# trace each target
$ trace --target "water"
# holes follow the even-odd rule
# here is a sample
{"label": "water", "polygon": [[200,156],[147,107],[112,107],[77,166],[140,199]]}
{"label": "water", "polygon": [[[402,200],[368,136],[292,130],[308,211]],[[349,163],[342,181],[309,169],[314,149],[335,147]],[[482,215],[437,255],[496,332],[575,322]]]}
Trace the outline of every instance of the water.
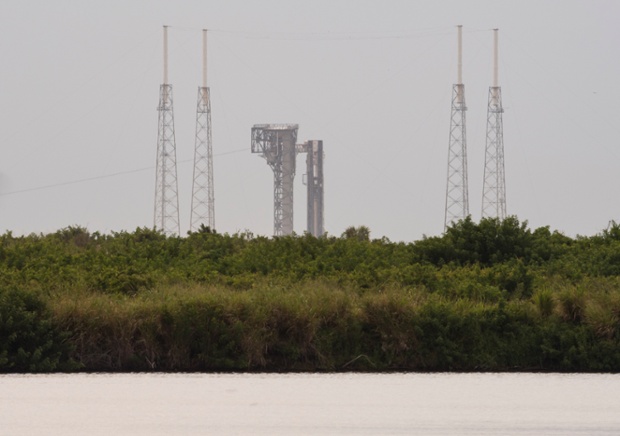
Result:
{"label": "water", "polygon": [[122,375],[83,374],[79,375],[0,375],[0,435],[150,435],[522,435],[620,435],[620,375],[496,374],[196,374],[128,374]]}

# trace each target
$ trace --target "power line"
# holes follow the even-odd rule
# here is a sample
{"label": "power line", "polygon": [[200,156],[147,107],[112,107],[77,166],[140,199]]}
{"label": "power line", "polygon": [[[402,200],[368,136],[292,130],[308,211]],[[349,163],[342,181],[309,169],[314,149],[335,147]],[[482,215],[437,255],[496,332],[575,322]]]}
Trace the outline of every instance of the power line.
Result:
{"label": "power line", "polygon": [[[153,170],[154,166],[140,168],[92,177],[62,182],[18,190],[0,193],[0,197],[31,192],[71,185],[98,180],[106,179],[136,173]],[[213,155],[216,157],[223,156],[247,151],[247,148],[245,148],[217,154]],[[187,159],[178,162],[182,163],[187,163],[192,161],[192,159]]]}
{"label": "power line", "polygon": [[[338,32],[327,31],[313,32],[303,32],[295,31],[291,32],[273,31],[264,31],[242,30],[214,28],[209,28],[208,31],[227,36],[246,39],[268,40],[291,41],[309,41],[360,40],[408,39],[424,38],[430,36],[445,35],[451,32],[452,27],[447,27],[424,28],[411,30],[397,31],[376,31]],[[200,30],[199,28],[180,26],[169,26],[177,30],[194,32]]]}

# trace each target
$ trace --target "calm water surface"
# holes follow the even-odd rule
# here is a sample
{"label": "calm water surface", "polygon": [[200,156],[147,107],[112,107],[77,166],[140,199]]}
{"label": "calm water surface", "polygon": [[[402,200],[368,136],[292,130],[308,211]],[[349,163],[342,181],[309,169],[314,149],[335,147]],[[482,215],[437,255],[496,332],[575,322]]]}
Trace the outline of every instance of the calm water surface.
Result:
{"label": "calm water surface", "polygon": [[164,374],[130,374],[126,375],[83,374],[79,375],[0,375],[0,435],[150,435],[504,435],[620,435],[620,375],[494,374],[251,374]]}

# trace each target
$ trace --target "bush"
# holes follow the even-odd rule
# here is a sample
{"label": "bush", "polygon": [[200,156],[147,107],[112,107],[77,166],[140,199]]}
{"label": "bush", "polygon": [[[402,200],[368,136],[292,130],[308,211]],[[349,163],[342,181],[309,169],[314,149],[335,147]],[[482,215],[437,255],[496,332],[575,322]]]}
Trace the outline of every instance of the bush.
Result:
{"label": "bush", "polygon": [[67,339],[69,334],[60,332],[52,323],[43,302],[32,293],[0,290],[0,372],[45,372],[75,369],[75,364],[68,358],[70,349]]}
{"label": "bush", "polygon": [[532,233],[527,227],[527,221],[520,223],[516,217],[509,217],[503,220],[496,218],[484,218],[477,224],[469,217],[449,227],[444,235],[440,237],[426,238],[416,243],[415,248],[416,253],[421,259],[439,266],[448,263],[454,263],[458,265],[468,265],[476,263],[487,266],[511,260],[521,259],[526,262],[530,261],[532,257],[533,238]]}

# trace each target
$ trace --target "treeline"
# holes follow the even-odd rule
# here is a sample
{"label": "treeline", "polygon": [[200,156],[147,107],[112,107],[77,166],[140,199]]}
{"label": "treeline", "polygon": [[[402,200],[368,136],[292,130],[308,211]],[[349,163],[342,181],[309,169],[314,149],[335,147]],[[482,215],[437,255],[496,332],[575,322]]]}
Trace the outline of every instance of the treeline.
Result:
{"label": "treeline", "polygon": [[316,238],[309,235],[268,238],[247,233],[219,234],[204,227],[183,237],[170,237],[146,228],[109,234],[91,233],[82,227],[71,227],[46,235],[13,236],[10,232],[0,236],[0,372],[93,371],[339,371],[343,370],[480,371],[620,371],[620,226],[614,223],[596,236],[571,238],[545,227],[533,230],[513,216],[504,220],[484,219],[477,223],[467,219],[452,226],[440,237],[427,237],[412,243],[396,243],[384,238],[373,240],[367,227],[350,227],[340,236]]}

